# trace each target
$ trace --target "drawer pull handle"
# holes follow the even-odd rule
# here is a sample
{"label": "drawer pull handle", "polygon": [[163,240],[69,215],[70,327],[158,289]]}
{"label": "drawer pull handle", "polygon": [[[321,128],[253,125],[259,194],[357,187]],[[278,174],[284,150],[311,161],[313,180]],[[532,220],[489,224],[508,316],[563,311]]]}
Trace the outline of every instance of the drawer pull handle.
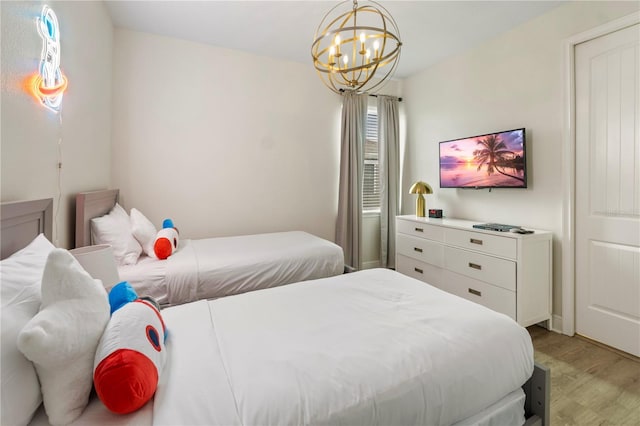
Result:
{"label": "drawer pull handle", "polygon": [[483,245],[483,240],[471,238],[470,241],[470,243],[479,245]]}
{"label": "drawer pull handle", "polygon": [[416,228],[418,227],[414,228],[416,232],[423,232],[423,228]]}
{"label": "drawer pull handle", "polygon": [[422,248],[414,247],[414,251],[421,253],[423,252],[423,249]]}
{"label": "drawer pull handle", "polygon": [[414,266],[414,271],[419,273],[422,274],[423,274],[423,270],[419,268],[415,267]]}
{"label": "drawer pull handle", "polygon": [[469,287],[468,292],[477,296],[480,296],[481,298],[481,291],[475,290],[471,288],[470,289]]}
{"label": "drawer pull handle", "polygon": [[477,270],[481,270],[482,268],[482,266],[477,264],[473,263],[470,262],[468,265],[469,267]]}

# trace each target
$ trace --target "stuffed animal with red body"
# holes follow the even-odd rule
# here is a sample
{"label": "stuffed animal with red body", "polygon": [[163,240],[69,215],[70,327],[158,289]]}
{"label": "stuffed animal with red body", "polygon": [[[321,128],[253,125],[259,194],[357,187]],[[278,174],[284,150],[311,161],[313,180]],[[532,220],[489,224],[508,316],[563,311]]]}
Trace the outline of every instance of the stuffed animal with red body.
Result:
{"label": "stuffed animal with red body", "polygon": [[110,411],[119,414],[126,414],[137,410],[146,404],[154,395],[167,355],[165,344],[166,328],[157,303],[151,298],[139,297],[127,281],[114,285],[109,294],[109,302],[111,309],[111,317],[104,331],[95,354],[94,369],[94,384],[98,397]]}
{"label": "stuffed animal with red body", "polygon": [[163,228],[157,233],[154,245],[154,252],[157,258],[162,260],[166,259],[170,256],[177,250],[179,242],[179,233],[177,229],[174,225],[172,219],[165,219],[163,222]]}

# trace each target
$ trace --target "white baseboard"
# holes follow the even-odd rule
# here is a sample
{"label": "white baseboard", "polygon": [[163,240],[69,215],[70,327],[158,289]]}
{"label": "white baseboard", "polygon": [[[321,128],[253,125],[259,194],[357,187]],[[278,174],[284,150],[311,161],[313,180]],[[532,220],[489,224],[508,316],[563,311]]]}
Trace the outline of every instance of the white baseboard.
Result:
{"label": "white baseboard", "polygon": [[563,327],[562,324],[563,320],[562,316],[558,315],[552,315],[551,322],[551,327],[550,329],[555,332],[562,334]]}

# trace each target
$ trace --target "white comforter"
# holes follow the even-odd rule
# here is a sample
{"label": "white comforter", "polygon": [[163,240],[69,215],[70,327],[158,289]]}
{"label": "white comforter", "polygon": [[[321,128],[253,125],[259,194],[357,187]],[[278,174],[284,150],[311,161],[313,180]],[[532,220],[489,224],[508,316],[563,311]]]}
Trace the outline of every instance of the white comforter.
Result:
{"label": "white comforter", "polygon": [[168,329],[169,360],[156,393],[153,418],[155,424],[250,425],[336,424],[397,425],[404,424],[447,425],[466,418],[491,405],[522,385],[533,371],[533,350],[528,332],[507,317],[392,271],[379,269],[365,271],[247,294],[168,308],[163,313]]}
{"label": "white comforter", "polygon": [[301,231],[275,233],[181,241],[179,250],[166,260],[143,258],[136,265],[119,267],[120,278],[129,282],[140,295],[154,297],[159,303],[175,305],[201,299],[209,299],[297,282],[341,274],[344,269],[342,249],[334,243]]}

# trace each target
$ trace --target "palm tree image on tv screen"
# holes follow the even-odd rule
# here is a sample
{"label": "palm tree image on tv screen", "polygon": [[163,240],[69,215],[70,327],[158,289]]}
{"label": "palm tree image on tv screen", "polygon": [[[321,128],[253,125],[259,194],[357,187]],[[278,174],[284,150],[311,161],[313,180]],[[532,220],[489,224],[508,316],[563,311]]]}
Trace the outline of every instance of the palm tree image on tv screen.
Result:
{"label": "palm tree image on tv screen", "polygon": [[442,142],[440,144],[440,187],[445,188],[498,188],[503,187],[526,188],[525,128]]}

